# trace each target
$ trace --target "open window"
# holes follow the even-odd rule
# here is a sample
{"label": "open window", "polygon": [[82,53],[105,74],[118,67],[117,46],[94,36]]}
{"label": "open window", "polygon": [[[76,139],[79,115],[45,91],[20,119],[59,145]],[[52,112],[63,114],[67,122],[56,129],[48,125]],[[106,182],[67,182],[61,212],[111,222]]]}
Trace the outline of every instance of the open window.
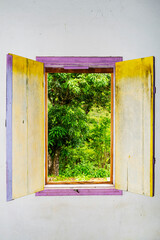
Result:
{"label": "open window", "polygon": [[[47,111],[46,114],[46,150],[45,148],[46,156],[45,160],[46,162],[46,175],[45,180],[46,184],[59,185],[68,184],[68,186],[72,186],[74,184],[79,184],[83,185],[89,184],[91,189],[93,185],[104,184],[113,184],[113,70],[110,74],[107,68],[71,69],[67,69],[51,68],[48,73],[46,70],[45,86],[48,86],[48,105],[47,103],[47,93],[46,96],[46,112],[48,107],[48,132],[47,129]],[[47,136],[48,138],[48,145],[47,142]]]}
{"label": "open window", "polygon": [[150,196],[153,196],[154,148],[154,82],[154,58],[152,57],[122,62],[122,57],[37,57],[35,61],[9,54],[7,56],[7,117],[6,121],[7,133],[7,200],[13,199],[33,193],[38,191],[37,195],[64,195],[57,189],[56,193],[49,194],[49,189],[43,191],[47,175],[44,158],[47,154],[45,144],[47,144],[47,119],[45,122],[45,117],[47,113],[46,97],[47,87],[47,72],[54,72],[56,68],[62,71],[80,69],[84,71],[93,71],[93,69],[103,69],[104,71],[112,74],[113,83],[113,113],[114,117],[113,130],[114,139],[113,144],[113,181],[116,189],[110,189],[108,194],[104,193],[104,189],[98,189],[102,192],[96,192],[93,194],[85,189],[78,190],[71,192],[71,189],[64,190],[66,195],[90,195],[118,194],[118,189],[125,190]]}

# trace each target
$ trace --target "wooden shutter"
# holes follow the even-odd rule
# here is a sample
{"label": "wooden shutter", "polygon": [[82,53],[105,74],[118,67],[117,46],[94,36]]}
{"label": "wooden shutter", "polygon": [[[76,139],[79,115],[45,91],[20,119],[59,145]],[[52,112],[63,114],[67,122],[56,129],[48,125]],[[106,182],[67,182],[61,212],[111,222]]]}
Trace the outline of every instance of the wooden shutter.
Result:
{"label": "wooden shutter", "polygon": [[10,54],[7,54],[7,113],[6,117],[7,137],[7,200],[11,200],[23,196],[42,190],[44,187],[44,67],[43,63]]}
{"label": "wooden shutter", "polygon": [[115,167],[115,188],[125,190],[135,193],[143,194],[149,196],[153,196],[153,130],[153,126],[154,122],[153,117],[154,92],[153,94],[154,84],[154,57],[149,57],[121,62],[116,63],[116,72],[115,95]]}

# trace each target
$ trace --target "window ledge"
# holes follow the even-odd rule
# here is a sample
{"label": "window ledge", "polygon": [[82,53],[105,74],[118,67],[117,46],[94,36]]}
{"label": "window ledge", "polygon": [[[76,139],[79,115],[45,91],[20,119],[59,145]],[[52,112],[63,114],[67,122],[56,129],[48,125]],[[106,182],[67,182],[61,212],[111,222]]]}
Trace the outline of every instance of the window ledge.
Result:
{"label": "window ledge", "polygon": [[95,195],[93,196],[100,195],[123,195],[123,192],[124,191],[115,189],[114,185],[110,184],[109,183],[106,187],[106,185],[104,184],[99,185],[94,185],[90,186],[86,185],[85,186],[79,185],[58,185],[60,186],[54,185],[45,185],[45,189],[36,193],[35,192],[35,196],[84,196]]}

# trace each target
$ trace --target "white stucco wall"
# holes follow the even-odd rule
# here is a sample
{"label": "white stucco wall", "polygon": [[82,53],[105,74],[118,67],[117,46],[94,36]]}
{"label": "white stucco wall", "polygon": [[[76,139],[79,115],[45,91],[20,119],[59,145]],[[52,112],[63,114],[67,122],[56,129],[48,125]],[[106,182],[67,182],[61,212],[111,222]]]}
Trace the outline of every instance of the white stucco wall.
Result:
{"label": "white stucco wall", "polygon": [[[0,0],[0,240],[73,240],[156,240],[160,240],[160,146],[160,66],[160,0],[78,0],[29,0],[25,1],[19,0]],[[36,197],[32,195],[19,199],[10,202],[6,202],[6,158],[5,133],[6,89],[6,55],[8,52],[34,59],[39,56],[123,56],[125,60],[149,56],[155,56],[156,64],[156,84],[157,88],[156,101],[156,160],[157,158],[155,173],[155,197],[151,198],[124,192],[124,196],[53,197]]]}

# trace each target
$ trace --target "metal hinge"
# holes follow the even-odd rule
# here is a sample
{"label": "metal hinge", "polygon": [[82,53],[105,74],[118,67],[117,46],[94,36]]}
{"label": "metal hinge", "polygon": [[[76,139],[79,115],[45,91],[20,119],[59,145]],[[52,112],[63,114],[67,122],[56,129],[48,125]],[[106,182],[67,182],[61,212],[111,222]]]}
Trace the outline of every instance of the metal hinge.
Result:
{"label": "metal hinge", "polygon": [[156,164],[156,159],[157,158],[153,157],[153,164]]}

